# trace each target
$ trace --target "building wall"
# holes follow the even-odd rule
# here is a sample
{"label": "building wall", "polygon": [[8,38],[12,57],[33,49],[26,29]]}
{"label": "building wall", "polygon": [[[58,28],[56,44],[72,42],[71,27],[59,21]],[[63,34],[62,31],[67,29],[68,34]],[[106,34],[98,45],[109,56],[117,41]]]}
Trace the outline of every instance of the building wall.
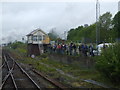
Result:
{"label": "building wall", "polygon": [[28,56],[35,55],[40,55],[41,54],[41,50],[43,50],[43,48],[41,46],[40,49],[38,44],[28,44],[27,48],[27,52]]}
{"label": "building wall", "polygon": [[47,46],[50,42],[50,40],[49,36],[44,33],[40,31],[36,31],[38,32],[35,32],[31,34],[30,33],[27,37],[28,42],[27,46],[27,50],[28,56],[35,55],[39,55],[46,51],[47,50]]}
{"label": "building wall", "polygon": [[28,43],[32,43],[32,36],[29,36],[27,37]]}
{"label": "building wall", "polygon": [[50,38],[47,36],[45,36],[45,40],[43,40],[44,45],[45,44],[49,44],[50,42]]}
{"label": "building wall", "polygon": [[[49,36],[48,36],[45,34],[41,32],[36,32],[35,34],[34,32],[33,36],[27,36],[28,37],[27,40],[28,38],[28,43],[37,44],[49,44],[50,42]],[[37,36],[37,41],[33,41],[33,37],[34,36]],[[38,36],[41,36],[42,40],[40,40],[42,41],[38,40]]]}
{"label": "building wall", "polygon": [[47,51],[48,49],[48,45],[50,44],[40,44],[42,45],[34,44],[28,44],[27,47],[27,54],[28,56],[35,55],[36,56],[41,54]]}
{"label": "building wall", "polygon": [[42,44],[42,41],[33,41],[32,45],[33,44]]}

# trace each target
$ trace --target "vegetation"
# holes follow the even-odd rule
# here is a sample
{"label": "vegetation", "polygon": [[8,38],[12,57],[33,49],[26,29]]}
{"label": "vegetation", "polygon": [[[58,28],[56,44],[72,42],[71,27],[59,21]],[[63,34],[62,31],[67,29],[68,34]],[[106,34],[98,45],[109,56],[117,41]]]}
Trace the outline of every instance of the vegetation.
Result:
{"label": "vegetation", "polygon": [[54,31],[56,30],[52,30],[48,33],[48,37],[49,36],[51,41],[56,40],[58,39],[56,38],[59,38],[58,34]]}
{"label": "vegetation", "polygon": [[99,72],[106,78],[107,78],[113,82],[115,83],[113,84],[118,84],[119,83],[120,85],[119,79],[120,81],[120,56],[119,58],[120,54],[120,51],[119,53],[120,47],[120,43],[119,43],[115,44],[115,45],[105,49],[105,51],[104,49],[102,55],[97,58],[96,63],[96,67]]}
{"label": "vegetation", "polygon": [[[120,54],[119,52],[120,48],[120,44],[118,43],[114,46],[110,47],[103,51],[102,55],[100,56],[95,57],[96,63],[96,67],[98,71],[99,71],[103,78],[106,78],[104,79],[109,80],[115,84],[119,85],[118,84],[120,79],[120,57],[119,59]],[[98,34],[99,32],[98,38],[99,36],[99,43],[103,42],[114,43],[117,41],[115,40],[119,40],[120,36],[120,10],[112,19],[112,14],[109,12],[107,12],[101,16],[100,15],[99,21],[97,25],[99,26],[97,26],[99,30]],[[70,41],[76,41],[86,43],[95,43],[96,35],[96,23],[93,24],[87,27],[79,26],[79,27],[74,29],[70,29],[70,31],[68,33],[67,39]]]}
{"label": "vegetation", "polygon": [[[49,59],[47,55],[48,54],[44,54],[35,58],[36,59],[29,58],[31,57],[26,57],[25,54],[26,49],[25,46],[27,45],[19,42],[17,42],[12,44],[9,47],[11,46],[11,49],[9,49],[13,52],[10,54],[14,53],[14,55],[19,61],[20,62],[30,65],[34,68],[44,73],[45,73],[50,76],[50,77],[60,81],[65,84],[68,84],[74,87],[86,86],[89,87],[97,87],[99,86],[94,86],[88,83],[81,81],[81,79],[90,79],[95,80],[99,82],[108,83],[104,77],[100,76],[100,73],[99,75],[98,71],[101,72],[101,74],[105,76],[106,74],[111,75],[113,76],[108,76],[113,78],[111,80],[115,79],[116,83],[118,79],[119,81],[119,77],[116,76],[119,76],[120,65],[118,60],[120,59],[118,54],[119,50],[118,48],[117,50],[111,47],[113,51],[111,52],[111,49],[109,49],[104,52],[103,52],[102,56],[98,57],[97,58],[96,62],[97,72],[93,65],[92,69],[91,67],[87,68],[82,66],[81,61],[75,61],[71,64],[66,64],[58,61],[52,60]],[[109,61],[111,62],[110,66],[108,66],[107,62]],[[119,45],[114,48],[120,47],[120,45]],[[76,78],[73,78],[68,75],[70,75]],[[18,47],[14,49],[14,46],[16,46]],[[111,59],[111,56],[115,56],[113,57]],[[114,52],[116,53],[112,53],[112,52]],[[59,69],[61,71],[58,71]],[[62,72],[62,73],[59,72],[63,71]],[[111,82],[110,85],[112,85]],[[58,70],[56,70],[57,68]],[[64,71],[64,75],[63,73]],[[110,52],[107,52],[108,51]],[[20,56],[22,57],[19,57]],[[111,73],[112,71],[112,74]]]}
{"label": "vegetation", "polygon": [[[96,66],[96,68],[98,71],[95,70],[95,68],[90,69],[86,68],[82,68],[79,62],[73,62],[71,65],[58,62],[51,60],[46,56],[48,55],[43,55],[39,56],[37,60],[27,57],[26,56],[27,51],[26,50],[26,44],[19,42],[13,42],[15,43],[10,43],[8,47],[11,48],[10,50],[15,52],[16,55],[17,53],[22,56],[24,60],[20,62],[22,62],[28,64],[33,65],[33,67],[49,75],[54,78],[64,77],[64,82],[68,82],[68,80],[72,81],[74,82],[70,84],[78,86],[78,82],[81,82],[80,79],[91,79],[99,81],[102,81],[103,79],[107,80],[107,79],[118,86],[118,82],[120,86],[120,84],[119,79],[120,81],[120,51],[119,53],[120,47],[120,43],[117,43],[113,46],[107,48],[102,52],[101,56],[97,56],[93,58],[95,58]],[[120,12],[119,12],[115,15],[113,19],[112,20],[112,15],[108,12],[100,16],[98,24],[99,28],[100,35],[99,38],[99,42],[115,42],[117,38],[118,40],[120,37]],[[96,23],[93,24],[87,27],[81,26],[77,27],[79,28],[71,29],[68,33],[68,37],[67,35],[68,41],[72,41],[90,43],[95,43],[96,39]],[[68,73],[73,76],[79,78],[77,79],[69,79],[71,78],[64,75],[61,75],[57,72],[55,68],[62,70],[64,73]],[[53,32],[55,31],[51,31],[48,35],[50,36],[51,40],[57,40],[58,36],[57,38],[56,33]],[[48,68],[46,65],[46,64],[49,66]],[[98,72],[99,70],[99,74]],[[101,77],[100,75],[101,73]]]}
{"label": "vegetation", "polygon": [[[99,43],[102,42],[115,42],[116,38],[120,37],[120,30],[119,32],[120,28],[120,12],[118,12],[114,17],[112,21],[112,14],[109,13],[111,12],[106,12],[106,13],[101,16],[100,16],[98,24],[97,28],[98,26],[98,35]],[[87,27],[79,26],[79,27],[74,29],[70,29],[70,31],[68,31],[68,34],[67,39],[70,41],[75,41],[87,43],[95,43],[96,37],[96,23],[93,24]]]}
{"label": "vegetation", "polygon": [[12,50],[17,53],[18,53],[23,56],[26,56],[27,54],[27,44],[25,43],[23,43],[19,41],[14,41],[16,42],[11,43],[6,47],[8,48],[12,48],[9,50]]}
{"label": "vegetation", "polygon": [[[93,80],[98,78],[99,74],[96,70],[95,72],[95,69],[84,68],[82,67],[81,69],[80,64],[78,61],[76,64],[76,62],[70,65],[68,64],[62,63],[58,61],[52,60],[51,60],[46,56],[45,58],[45,55],[41,55],[43,56],[40,56],[36,59],[29,58],[25,58],[25,60],[20,61],[20,62],[31,65],[32,66],[36,69],[46,74],[47,76],[48,74],[51,78],[61,81],[61,83],[67,84],[73,87],[79,87],[81,86],[94,87],[92,86],[96,87],[100,87],[98,86],[94,85],[81,81],[81,79],[93,79]],[[71,75],[72,77],[69,76]]]}
{"label": "vegetation", "polygon": [[118,38],[120,38],[120,10],[114,17],[112,22],[114,26],[114,29],[116,33],[115,33]]}
{"label": "vegetation", "polygon": [[96,27],[94,23],[93,25],[91,25],[88,27],[79,26],[79,27],[75,29],[71,29],[68,33],[68,37],[67,35],[68,40],[72,41],[85,42],[90,43],[91,42],[95,42],[95,29]]}
{"label": "vegetation", "polygon": [[[13,42],[15,43],[12,43],[8,46],[9,50],[13,53],[11,53],[14,57],[15,58],[21,63],[27,64],[40,71],[44,73],[50,77],[57,80],[61,81],[61,83],[71,85],[69,86],[76,87],[85,86],[89,87],[93,87],[94,86],[90,84],[85,82],[81,81],[81,79],[93,79],[93,80],[97,78],[99,76],[98,71],[97,73],[95,69],[88,68],[84,68],[79,64],[81,63],[75,62],[71,64],[66,64],[58,61],[52,60],[49,59],[47,55],[48,54],[44,54],[35,58],[34,59],[30,57],[27,57],[23,54],[26,54],[22,51],[26,50],[25,46],[26,44],[18,42]],[[70,74],[72,76],[76,78],[69,77]],[[14,46],[17,46],[15,49]],[[64,75],[63,73],[64,71]],[[98,87],[97,85],[96,87]],[[10,47],[12,48],[9,48]]]}

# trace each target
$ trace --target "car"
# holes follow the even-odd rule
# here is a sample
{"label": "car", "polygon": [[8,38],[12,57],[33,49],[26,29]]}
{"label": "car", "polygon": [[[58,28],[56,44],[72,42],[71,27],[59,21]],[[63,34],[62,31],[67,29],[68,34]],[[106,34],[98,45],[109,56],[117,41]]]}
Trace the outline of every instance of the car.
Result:
{"label": "car", "polygon": [[102,50],[105,44],[105,47],[108,47],[112,45],[112,43],[103,43],[98,45],[97,44],[97,49],[95,50],[93,50],[94,55],[101,55],[102,51]]}

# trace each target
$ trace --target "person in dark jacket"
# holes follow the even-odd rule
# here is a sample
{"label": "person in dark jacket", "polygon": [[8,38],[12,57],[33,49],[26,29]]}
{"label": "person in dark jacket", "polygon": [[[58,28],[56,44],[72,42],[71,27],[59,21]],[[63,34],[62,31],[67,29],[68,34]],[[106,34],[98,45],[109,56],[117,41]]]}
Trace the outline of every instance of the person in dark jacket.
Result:
{"label": "person in dark jacket", "polygon": [[83,44],[81,44],[81,50],[83,56],[85,53],[85,45]]}
{"label": "person in dark jacket", "polygon": [[92,43],[89,47],[89,52],[90,56],[94,56],[93,50],[93,46]]}
{"label": "person in dark jacket", "polygon": [[75,44],[73,44],[74,55],[76,55],[76,48],[77,48]]}
{"label": "person in dark jacket", "polygon": [[72,55],[73,47],[73,43],[71,43],[69,47],[70,55]]}
{"label": "person in dark jacket", "polygon": [[81,45],[78,46],[79,54],[81,53]]}
{"label": "person in dark jacket", "polygon": [[87,56],[88,48],[88,47],[85,43],[84,50],[84,56]]}

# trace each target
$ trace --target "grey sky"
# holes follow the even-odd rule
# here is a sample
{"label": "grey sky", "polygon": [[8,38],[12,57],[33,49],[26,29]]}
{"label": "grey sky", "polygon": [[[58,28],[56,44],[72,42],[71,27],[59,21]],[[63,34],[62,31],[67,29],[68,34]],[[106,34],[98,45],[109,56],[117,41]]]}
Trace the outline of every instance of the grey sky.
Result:
{"label": "grey sky", "polygon": [[[21,3],[15,2],[3,2],[2,5],[2,37],[3,42],[6,42],[15,40],[19,40],[24,36],[33,30],[37,28],[41,28],[43,30],[47,33],[53,28],[56,28],[56,32],[60,33],[60,35],[66,31],[70,30],[71,28],[75,28],[81,25],[88,24],[90,25],[91,24],[95,22],[95,6],[96,2],[19,2]],[[113,15],[114,16],[117,12],[118,8],[118,4],[115,0],[115,2],[100,2],[101,8],[101,15],[106,12],[108,11],[112,13]]]}

